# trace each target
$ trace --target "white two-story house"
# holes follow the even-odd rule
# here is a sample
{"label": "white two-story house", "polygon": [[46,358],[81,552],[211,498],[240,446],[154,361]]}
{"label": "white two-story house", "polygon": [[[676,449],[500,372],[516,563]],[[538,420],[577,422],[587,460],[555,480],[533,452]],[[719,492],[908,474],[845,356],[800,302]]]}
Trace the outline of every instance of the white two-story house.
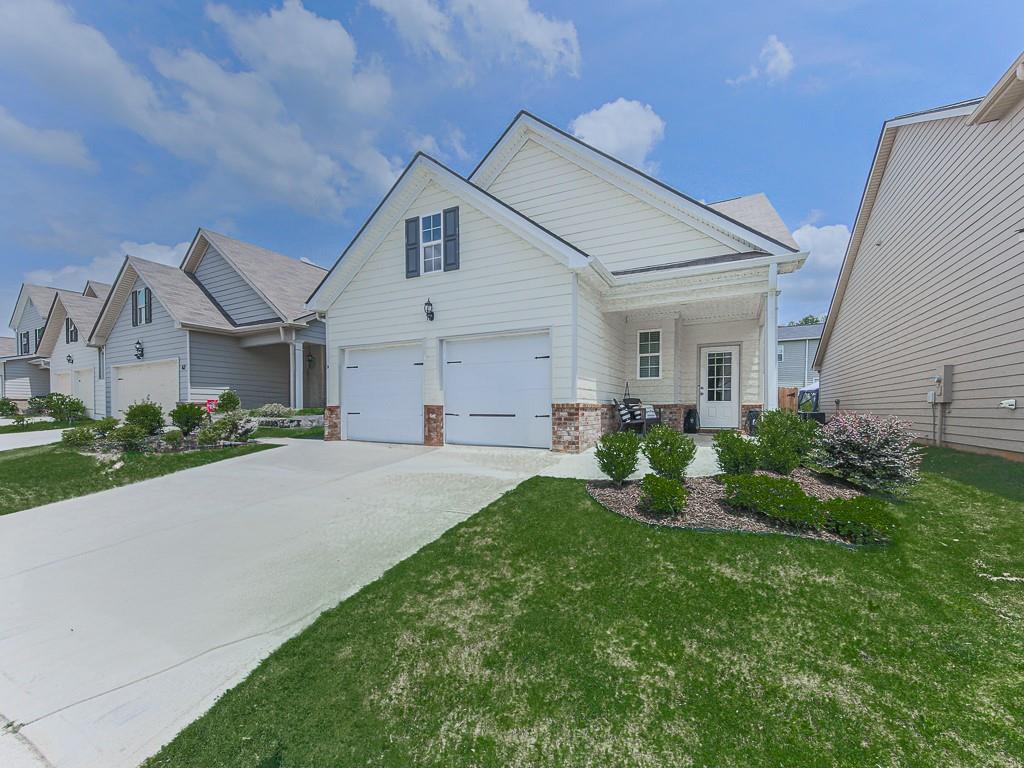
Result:
{"label": "white two-story house", "polygon": [[617,425],[612,401],[628,393],[656,407],[665,422],[681,428],[685,412],[694,409],[705,429],[739,428],[748,410],[777,407],[777,275],[799,269],[805,258],[767,198],[759,194],[708,205],[685,195],[527,113],[520,113],[467,179],[425,155],[417,155],[309,299],[308,308],[327,317],[327,439],[524,446],[580,452]]}

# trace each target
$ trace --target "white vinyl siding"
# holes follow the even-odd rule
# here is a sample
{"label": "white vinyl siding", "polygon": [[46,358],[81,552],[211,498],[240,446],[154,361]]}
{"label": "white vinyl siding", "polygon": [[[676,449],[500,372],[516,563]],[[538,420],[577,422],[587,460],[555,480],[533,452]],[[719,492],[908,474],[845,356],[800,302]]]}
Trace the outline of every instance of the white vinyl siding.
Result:
{"label": "white vinyl siding", "polygon": [[17,344],[16,354],[27,354],[22,351],[22,333],[28,333],[28,354],[35,354],[39,336],[38,335],[46,323],[46,318],[43,313],[48,311],[49,307],[42,309],[38,308],[32,301],[27,300],[20,320],[15,328]]}
{"label": "white vinyl siding", "polygon": [[[49,359],[51,385],[51,390],[55,390],[53,383],[60,376],[73,376],[74,372],[91,368],[94,382],[92,402],[85,402],[90,417],[100,417],[106,414],[106,400],[103,380],[99,379],[100,356],[97,348],[87,346],[82,337],[85,334],[79,334],[79,340],[70,344],[65,341],[65,333],[61,332],[58,336]],[[68,354],[73,358],[72,364],[67,361]]]}
{"label": "white vinyl siding", "polygon": [[[106,412],[110,414],[111,386],[111,370],[114,366],[156,361],[161,359],[178,358],[179,400],[188,400],[187,341],[187,332],[177,327],[156,294],[152,292],[152,323],[141,326],[132,327],[132,306],[130,294],[125,302],[105,343],[105,383]],[[139,361],[135,356],[135,343],[138,339],[143,342],[144,358]],[[146,287],[140,277],[135,282],[133,290]]]}
{"label": "white vinyl siding", "polygon": [[762,346],[761,329],[755,320],[718,323],[682,324],[679,330],[678,352],[680,360],[680,402],[696,403],[700,361],[699,352],[700,347],[739,345],[739,395],[741,404],[763,404],[761,354]]}
{"label": "white vinyl siding", "polygon": [[626,361],[630,356],[627,351],[625,319],[621,315],[605,313],[600,310],[599,299],[594,291],[582,284],[579,288],[577,300],[578,332],[577,366],[578,370],[578,400],[582,402],[610,403],[612,399],[621,399],[627,375]]}
{"label": "white vinyl siding", "polygon": [[489,186],[489,192],[587,253],[597,257],[610,270],[677,262],[737,252],[731,248],[631,194],[626,192],[532,140],[528,140]]}
{"label": "white vinyl siding", "polygon": [[272,309],[223,257],[212,244],[207,249],[195,271],[195,277],[203,287],[224,310],[234,323],[241,325],[250,324],[262,321],[273,322],[279,319]]}
{"label": "white vinyl siding", "polygon": [[46,394],[50,391],[48,371],[25,360],[7,360],[4,364],[4,396],[14,400],[22,401],[34,396]]}
{"label": "white vinyl siding", "polygon": [[818,339],[797,339],[780,341],[778,345],[780,349],[784,350],[783,359],[778,362],[778,383],[779,387],[805,386],[816,380],[816,374],[811,368],[818,344]]}
{"label": "white vinyl siding", "polygon": [[[327,319],[332,373],[328,378],[328,403],[339,403],[338,348],[412,341],[424,344],[424,403],[442,404],[439,352],[441,339],[465,335],[550,329],[552,349],[552,395],[555,402],[573,401],[576,395],[571,380],[571,314],[572,274],[549,255],[538,251],[514,233],[431,181],[419,194],[329,310]],[[404,219],[433,213],[455,206],[460,208],[460,269],[435,277],[405,278]],[[425,318],[422,305],[430,297],[437,316],[432,323]]]}
{"label": "white vinyl siding", "polygon": [[996,122],[970,126],[964,116],[904,126],[897,131],[889,161],[828,343],[821,373],[821,404],[831,414],[838,398],[841,409],[895,415],[910,422],[918,436],[931,438],[932,409],[925,399],[941,364],[954,364],[953,401],[947,412],[945,440],[970,448],[1024,452],[1024,408],[1013,411],[996,407],[1003,398],[1024,401],[1024,248],[1014,232],[1021,227],[1021,181],[1024,176],[1024,105],[1020,104],[1013,113]]}

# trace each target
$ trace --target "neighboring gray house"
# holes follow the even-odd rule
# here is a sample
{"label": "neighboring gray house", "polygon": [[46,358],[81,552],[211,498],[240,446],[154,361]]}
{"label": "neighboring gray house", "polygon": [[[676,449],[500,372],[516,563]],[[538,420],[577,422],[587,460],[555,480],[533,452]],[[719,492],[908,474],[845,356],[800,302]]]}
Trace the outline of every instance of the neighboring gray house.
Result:
{"label": "neighboring gray house", "polygon": [[106,412],[119,417],[131,403],[150,398],[168,410],[181,401],[203,402],[218,398],[226,388],[237,392],[246,408],[277,401],[297,407],[324,405],[325,383],[324,324],[317,316],[304,308],[304,300],[326,274],[319,267],[200,228],[179,268],[127,256],[90,334],[89,344],[103,347]]}
{"label": "neighboring gray house", "polygon": [[777,332],[777,345],[778,385],[782,387],[804,387],[818,380],[818,373],[811,368],[816,353],[824,324],[820,323],[811,325],[779,326]]}
{"label": "neighboring gray house", "polygon": [[919,438],[959,448],[1024,459],[1024,197],[1020,181],[1024,175],[1024,57],[1022,53],[985,97],[890,119],[884,123],[814,364],[820,372],[821,409],[894,414],[910,423]]}
{"label": "neighboring gray house", "polygon": [[14,352],[2,362],[3,395],[24,407],[30,397],[50,393],[50,380],[47,357],[38,353],[44,327],[55,296],[59,293],[72,293],[45,286],[22,284],[9,327],[14,331]]}

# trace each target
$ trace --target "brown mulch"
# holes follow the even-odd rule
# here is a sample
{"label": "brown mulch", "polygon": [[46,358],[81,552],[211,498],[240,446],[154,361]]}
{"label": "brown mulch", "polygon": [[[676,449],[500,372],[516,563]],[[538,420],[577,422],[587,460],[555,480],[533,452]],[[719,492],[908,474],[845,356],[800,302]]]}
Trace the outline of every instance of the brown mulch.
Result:
{"label": "brown mulch", "polygon": [[[619,488],[606,481],[590,481],[587,486],[588,494],[612,512],[648,525],[706,530],[739,531],[753,533],[783,533],[799,537],[841,543],[846,543],[843,539],[827,531],[807,531],[780,524],[758,515],[731,508],[725,503],[725,488],[716,477],[695,477],[684,480],[688,495],[686,509],[678,515],[660,515],[648,512],[641,505],[642,492],[638,482],[630,482]],[[858,491],[844,484],[816,474],[804,468],[799,468],[790,477],[798,483],[806,493],[820,499],[849,498],[861,495]]]}

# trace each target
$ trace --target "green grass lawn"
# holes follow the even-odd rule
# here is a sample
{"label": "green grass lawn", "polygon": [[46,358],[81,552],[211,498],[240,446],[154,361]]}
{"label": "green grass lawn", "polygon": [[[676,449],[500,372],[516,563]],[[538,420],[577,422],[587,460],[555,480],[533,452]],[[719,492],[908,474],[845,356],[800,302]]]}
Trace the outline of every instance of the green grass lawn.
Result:
{"label": "green grass lawn", "polygon": [[73,423],[53,421],[39,421],[27,422],[21,425],[12,424],[0,426],[0,434],[6,434],[32,432],[59,429],[63,430],[71,427],[82,426],[93,422],[91,419],[83,419]]}
{"label": "green grass lawn", "polygon": [[797,538],[647,528],[606,511],[588,498],[582,482],[534,477],[394,568],[287,643],[145,765],[149,766],[281,768],[293,766],[892,766],[1019,766],[1024,746],[1024,583],[985,576],[1024,576],[1024,497],[1020,492],[1021,464],[931,450],[922,484],[896,509],[903,528],[891,548],[858,550]]}
{"label": "green grass lawn", "polygon": [[288,438],[311,439],[323,439],[324,435],[324,426],[287,428],[279,427],[262,426],[251,436],[255,438],[274,438],[279,437]]}
{"label": "green grass lawn", "polygon": [[270,445],[252,445],[174,454],[126,454],[122,467],[107,471],[97,459],[58,445],[46,445],[0,452],[0,515],[6,514],[65,499],[76,497],[207,464],[275,447]]}

